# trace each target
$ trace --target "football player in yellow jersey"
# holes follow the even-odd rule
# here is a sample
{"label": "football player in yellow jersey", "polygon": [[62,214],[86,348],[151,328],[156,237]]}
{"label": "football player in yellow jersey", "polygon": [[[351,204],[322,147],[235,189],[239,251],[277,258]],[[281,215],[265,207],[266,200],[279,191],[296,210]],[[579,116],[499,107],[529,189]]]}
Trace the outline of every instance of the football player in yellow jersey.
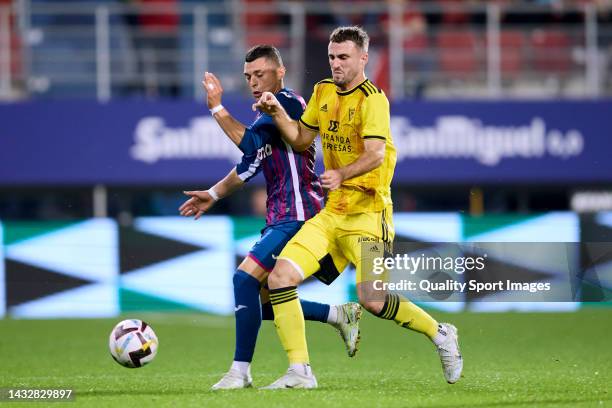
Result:
{"label": "football player in yellow jersey", "polygon": [[[338,27],[330,36],[328,54],[332,77],[316,84],[306,109],[298,122],[291,119],[272,93],[264,93],[254,107],[272,116],[286,142],[295,150],[300,151],[310,146],[317,134],[321,134],[325,171],[321,176],[322,185],[329,190],[326,206],[319,214],[307,221],[281,252],[268,280],[278,335],[288,355],[290,366],[286,374],[266,388],[315,388],[317,383],[310,367],[305,335],[305,324],[296,289],[301,282],[319,270],[322,263],[335,262],[336,271],[342,271],[348,262],[355,265],[357,272],[357,290],[360,303],[373,314],[384,319],[393,320],[401,326],[424,334],[432,340],[438,351],[447,383],[454,383],[460,379],[463,363],[459,350],[456,327],[445,323],[440,324],[423,310],[398,294],[386,293],[383,298],[373,293],[371,281],[367,279],[361,251],[363,243],[376,243],[371,248],[382,253],[382,246],[390,250],[394,235],[390,186],[396,161],[396,153],[390,133],[389,103],[384,93],[365,77],[365,67],[368,61],[369,36],[360,27]],[[326,276],[322,280],[332,281],[335,276]]]}

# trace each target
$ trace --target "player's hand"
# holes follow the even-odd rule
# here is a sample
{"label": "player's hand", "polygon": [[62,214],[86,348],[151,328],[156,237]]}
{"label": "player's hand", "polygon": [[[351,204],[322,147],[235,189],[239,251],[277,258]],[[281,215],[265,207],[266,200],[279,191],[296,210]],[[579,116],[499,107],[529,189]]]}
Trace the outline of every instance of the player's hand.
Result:
{"label": "player's hand", "polygon": [[199,219],[204,213],[212,207],[215,201],[210,194],[206,191],[183,191],[184,194],[190,197],[189,199],[182,204],[179,208],[180,215],[188,217],[194,216],[195,220]]}
{"label": "player's hand", "polygon": [[202,82],[204,90],[207,96],[207,104],[209,109],[210,109],[221,104],[223,89],[219,80],[215,75],[209,72],[205,72],[204,77]]}
{"label": "player's hand", "polygon": [[344,177],[341,171],[331,169],[333,170],[328,170],[323,173],[320,177],[322,185],[322,187],[330,190],[334,190],[340,187],[340,186],[344,180]]}
{"label": "player's hand", "polygon": [[271,116],[278,112],[282,108],[279,102],[272,92],[264,92],[256,103],[252,107],[253,111],[259,110],[264,113],[271,115]]}

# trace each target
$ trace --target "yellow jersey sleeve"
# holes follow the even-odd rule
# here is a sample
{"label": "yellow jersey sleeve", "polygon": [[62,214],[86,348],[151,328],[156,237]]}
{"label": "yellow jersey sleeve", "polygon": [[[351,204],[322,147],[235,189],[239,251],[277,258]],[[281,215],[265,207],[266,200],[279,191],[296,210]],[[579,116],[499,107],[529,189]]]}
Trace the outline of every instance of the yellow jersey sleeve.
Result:
{"label": "yellow jersey sleeve", "polygon": [[318,113],[319,113],[317,97],[318,91],[318,83],[314,87],[313,92],[310,98],[305,110],[300,118],[300,122],[305,126],[310,129],[314,131],[319,131],[319,122]]}
{"label": "yellow jersey sleeve", "polygon": [[390,134],[390,118],[389,103],[387,97],[382,93],[373,93],[366,98],[363,104],[361,112],[362,118],[362,130],[360,136],[364,139],[374,138],[375,139],[387,140]]}

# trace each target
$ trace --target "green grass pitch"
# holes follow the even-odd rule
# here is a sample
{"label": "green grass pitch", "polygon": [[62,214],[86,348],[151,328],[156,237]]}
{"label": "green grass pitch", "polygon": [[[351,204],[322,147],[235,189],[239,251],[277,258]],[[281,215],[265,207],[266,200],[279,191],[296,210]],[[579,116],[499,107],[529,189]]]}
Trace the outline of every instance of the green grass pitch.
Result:
{"label": "green grass pitch", "polygon": [[[251,389],[234,391],[212,392],[208,389],[230,365],[233,347],[233,319],[193,314],[148,314],[125,316],[141,318],[152,325],[160,340],[159,354],[150,365],[139,369],[127,369],[116,364],[109,355],[107,341],[110,330],[119,319],[69,320],[0,320],[0,387],[33,388],[74,388],[77,400],[67,403],[52,403],[53,408],[67,404],[71,406],[266,407],[511,407],[612,407],[612,309],[589,308],[576,313],[433,314],[441,321],[452,321],[458,328],[465,362],[464,377],[455,385],[445,384],[438,358],[431,344],[423,336],[367,315],[362,319],[362,340],[359,353],[352,359],[347,357],[339,336],[329,326],[318,323],[307,323],[307,329],[312,365],[320,386],[312,391],[296,390],[262,391]],[[252,370],[256,387],[266,385],[286,370],[286,359],[271,323],[265,322],[262,328]],[[41,406],[45,404],[33,403],[14,406]]]}

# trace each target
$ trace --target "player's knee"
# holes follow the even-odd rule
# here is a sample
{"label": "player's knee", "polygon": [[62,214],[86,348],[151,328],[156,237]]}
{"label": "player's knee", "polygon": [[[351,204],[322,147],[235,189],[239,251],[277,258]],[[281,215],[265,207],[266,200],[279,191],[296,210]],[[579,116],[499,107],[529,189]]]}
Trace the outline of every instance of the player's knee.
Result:
{"label": "player's knee", "polygon": [[275,267],[268,277],[268,285],[270,289],[274,289],[286,287],[291,286],[297,286],[303,280],[301,275],[291,263],[283,259],[279,259],[276,263]]}
{"label": "player's knee", "polygon": [[264,280],[268,273],[265,269],[258,264],[248,255],[241,263],[238,268],[238,270],[242,271],[256,279],[260,282]]}
{"label": "player's knee", "polygon": [[244,273],[239,273],[242,271],[236,271],[233,276],[232,283],[233,281],[233,287],[236,288],[240,288],[242,287],[245,280],[249,278],[248,274]]}
{"label": "player's knee", "polygon": [[241,270],[238,270],[234,273],[232,281],[234,290],[234,293],[238,293],[243,291],[254,290],[258,291],[260,283],[255,277]]}

